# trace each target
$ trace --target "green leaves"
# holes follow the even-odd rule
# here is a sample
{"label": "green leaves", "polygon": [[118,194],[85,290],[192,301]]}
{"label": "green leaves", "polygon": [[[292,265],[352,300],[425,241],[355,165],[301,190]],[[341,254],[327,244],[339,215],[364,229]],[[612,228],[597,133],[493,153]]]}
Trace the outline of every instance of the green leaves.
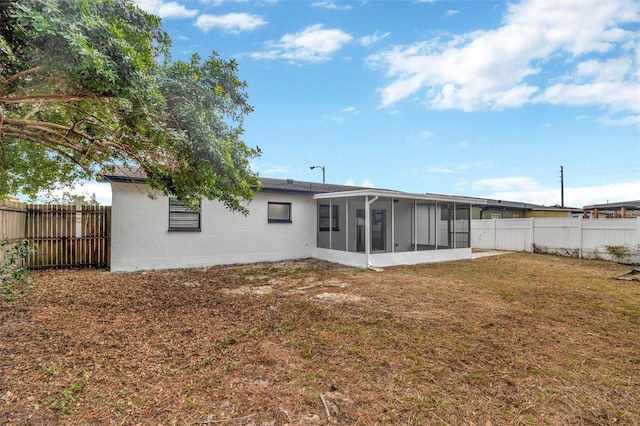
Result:
{"label": "green leaves", "polygon": [[169,62],[170,38],[160,27],[160,19],[142,11],[129,0],[12,0],[0,12],[0,133],[0,196],[19,192],[30,195],[59,184],[68,185],[79,179],[94,176],[103,166],[111,164],[140,168],[148,175],[150,186],[189,203],[197,203],[201,198],[218,199],[231,209],[244,211],[241,202],[252,197],[252,187],[258,184],[257,175],[250,170],[249,159],[260,155],[260,148],[249,148],[241,139],[244,117],[252,111],[246,92],[246,83],[236,78],[237,62],[223,60],[214,52],[204,61],[195,53],[188,62]]}

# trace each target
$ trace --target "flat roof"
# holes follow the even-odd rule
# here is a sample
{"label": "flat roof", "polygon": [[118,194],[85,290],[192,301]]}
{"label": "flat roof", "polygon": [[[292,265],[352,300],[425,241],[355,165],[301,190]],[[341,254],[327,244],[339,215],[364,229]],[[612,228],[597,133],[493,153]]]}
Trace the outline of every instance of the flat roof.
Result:
{"label": "flat roof", "polygon": [[611,203],[597,204],[591,205],[587,205],[583,207],[586,210],[592,209],[607,210],[617,210],[623,207],[629,210],[640,210],[640,200],[633,200],[631,201],[627,201]]}

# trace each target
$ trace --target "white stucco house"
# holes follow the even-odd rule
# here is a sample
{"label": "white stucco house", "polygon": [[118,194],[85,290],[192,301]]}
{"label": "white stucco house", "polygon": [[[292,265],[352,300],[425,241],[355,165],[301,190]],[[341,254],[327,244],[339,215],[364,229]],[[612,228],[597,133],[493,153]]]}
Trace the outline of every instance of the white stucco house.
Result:
{"label": "white stucco house", "polygon": [[286,180],[261,178],[262,188],[246,206],[250,212],[247,216],[229,211],[220,202],[203,200],[199,212],[187,212],[179,201],[165,196],[149,197],[150,189],[143,178],[130,175],[105,174],[103,178],[112,184],[111,271],[127,271],[211,266],[212,265],[286,260],[311,257],[362,268],[445,261],[471,258],[470,235],[471,200],[461,197],[415,194],[396,191]]}

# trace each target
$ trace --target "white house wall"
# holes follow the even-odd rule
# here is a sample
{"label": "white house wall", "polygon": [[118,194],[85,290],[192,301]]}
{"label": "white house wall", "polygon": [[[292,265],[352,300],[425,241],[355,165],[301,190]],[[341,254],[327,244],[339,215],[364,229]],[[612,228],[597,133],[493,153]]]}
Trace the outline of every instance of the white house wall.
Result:
{"label": "white house wall", "polygon": [[[155,200],[147,197],[149,187],[127,183],[112,183],[112,204],[111,271],[127,271],[211,266],[221,264],[272,261],[310,257],[314,256],[316,248],[316,202],[312,196],[269,192],[256,193],[254,199],[247,206],[250,211],[248,216],[230,212],[221,203],[203,200],[201,210],[201,232],[168,232],[168,197],[158,196]],[[292,223],[267,223],[267,202],[282,202],[291,203]]]}

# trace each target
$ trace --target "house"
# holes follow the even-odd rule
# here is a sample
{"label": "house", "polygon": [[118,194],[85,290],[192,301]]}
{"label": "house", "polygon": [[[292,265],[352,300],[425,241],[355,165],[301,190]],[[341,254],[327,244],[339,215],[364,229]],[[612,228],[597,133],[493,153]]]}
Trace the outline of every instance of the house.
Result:
{"label": "house", "polygon": [[611,203],[588,205],[583,207],[584,218],[629,218],[640,217],[640,200],[635,200],[633,201],[627,201]]}
{"label": "house", "polygon": [[256,192],[252,201],[247,203],[248,215],[231,212],[218,201],[203,200],[198,212],[187,211],[179,200],[153,193],[141,175],[116,173],[104,175],[104,179],[112,184],[111,271],[126,271],[210,266],[220,264],[246,263],[311,257],[362,268],[454,260],[471,258],[470,233],[471,204],[468,198],[406,193],[396,191],[275,179],[261,178],[262,189]]}

